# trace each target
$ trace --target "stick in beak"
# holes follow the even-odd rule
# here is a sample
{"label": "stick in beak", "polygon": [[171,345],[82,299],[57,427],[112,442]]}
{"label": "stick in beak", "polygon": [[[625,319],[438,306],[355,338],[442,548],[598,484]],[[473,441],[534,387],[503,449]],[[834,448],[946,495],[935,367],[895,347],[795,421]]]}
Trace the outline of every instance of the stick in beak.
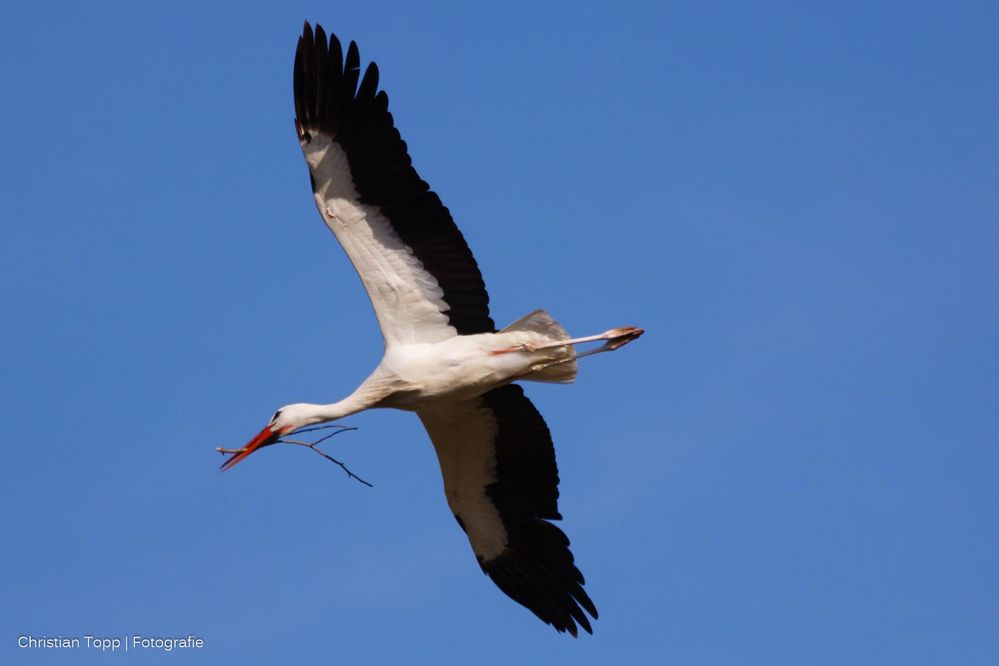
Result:
{"label": "stick in beak", "polygon": [[280,432],[273,431],[268,425],[242,448],[236,451],[233,456],[224,462],[220,467],[221,471],[226,471],[247,457],[252,453],[258,449],[275,443],[280,438]]}

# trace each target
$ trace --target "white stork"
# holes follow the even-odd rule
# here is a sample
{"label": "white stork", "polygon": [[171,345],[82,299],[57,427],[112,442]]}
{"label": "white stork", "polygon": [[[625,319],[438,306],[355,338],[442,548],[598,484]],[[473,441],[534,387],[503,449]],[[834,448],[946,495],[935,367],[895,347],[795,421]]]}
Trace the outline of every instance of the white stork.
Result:
{"label": "white stork", "polygon": [[[349,397],[329,405],[297,403],[279,408],[264,429],[223,464],[226,470],[258,449],[307,426],[339,419],[366,409],[389,407],[417,412],[430,436],[439,460],[447,503],[467,536],[481,568],[501,590],[559,631],[576,635],[577,625],[592,633],[588,615],[598,617],[563,532],[549,521],[562,519],[557,506],[559,480],[550,432],[540,414],[515,381],[573,382],[578,357],[613,350],[637,338],[643,330],[624,326],[595,336],[573,339],[544,310],[537,310],[497,332],[488,310],[488,297],[478,266],[445,205],[418,175],[389,113],[387,93],[378,90],[378,69],[372,61],[360,78],[360,56],[354,41],[344,55],[338,38],[306,23],[294,59],[294,90],[297,133],[310,173],[315,202],[322,217],[349,256],[371,300],[385,343],[384,357],[371,375]],[[601,347],[577,354],[574,344],[604,340]]]}

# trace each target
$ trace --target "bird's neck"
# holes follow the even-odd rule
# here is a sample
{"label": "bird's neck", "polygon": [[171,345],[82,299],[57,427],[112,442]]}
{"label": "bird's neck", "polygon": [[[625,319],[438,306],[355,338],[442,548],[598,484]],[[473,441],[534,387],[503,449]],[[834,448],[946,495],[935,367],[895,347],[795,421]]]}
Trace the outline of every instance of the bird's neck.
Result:
{"label": "bird's neck", "polygon": [[371,406],[364,401],[358,398],[355,393],[342,400],[329,404],[316,404],[308,405],[310,418],[309,420],[318,423],[332,421],[346,417],[364,410]]}
{"label": "bird's neck", "polygon": [[313,404],[307,405],[310,421],[317,423],[337,420],[365,410],[377,406],[384,396],[384,392],[377,385],[372,387],[372,383],[365,382],[353,393],[342,400],[329,404]]}

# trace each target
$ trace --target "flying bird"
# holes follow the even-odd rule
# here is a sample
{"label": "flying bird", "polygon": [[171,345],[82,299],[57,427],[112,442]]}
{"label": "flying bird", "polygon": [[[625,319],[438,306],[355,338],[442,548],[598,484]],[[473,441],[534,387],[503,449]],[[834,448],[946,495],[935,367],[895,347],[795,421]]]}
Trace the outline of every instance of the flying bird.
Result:
{"label": "flying bird", "polygon": [[[225,470],[289,433],[373,408],[394,408],[416,412],[427,430],[439,460],[447,503],[468,540],[481,568],[502,591],[560,632],[577,635],[577,626],[592,634],[589,618],[597,619],[597,609],[585,591],[565,534],[551,522],[562,519],[557,506],[559,480],[550,432],[543,418],[515,380],[568,383],[576,378],[578,358],[617,349],[643,334],[639,327],[617,327],[597,335],[572,339],[545,310],[536,310],[498,331],[489,313],[488,297],[478,265],[446,207],[415,170],[388,108],[388,94],[378,89],[378,68],[372,61],[361,75],[359,50],[353,41],[344,52],[337,37],[307,23],[297,45],[294,63],[295,126],[308,168],[318,211],[353,263],[374,309],[384,341],[384,356],[370,376],[349,396],[332,404],[290,404],[278,409],[265,427],[221,466]],[[602,341],[602,346],[578,352],[575,345]]]}

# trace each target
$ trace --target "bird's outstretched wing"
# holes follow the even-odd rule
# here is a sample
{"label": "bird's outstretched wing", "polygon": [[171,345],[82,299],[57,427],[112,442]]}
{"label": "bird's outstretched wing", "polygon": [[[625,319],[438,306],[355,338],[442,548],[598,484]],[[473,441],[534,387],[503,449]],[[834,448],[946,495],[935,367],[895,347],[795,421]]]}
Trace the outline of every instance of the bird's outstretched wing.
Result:
{"label": "bird's outstretched wing", "polygon": [[322,27],[306,24],[297,46],[294,67],[294,90],[297,131],[310,172],[316,204],[327,226],[336,236],[358,272],[374,308],[386,345],[422,342],[436,342],[457,335],[496,331],[488,310],[488,297],[478,266],[447,208],[416,172],[388,108],[388,94],[378,90],[378,68],[371,62],[361,78],[358,47],[351,41],[345,55],[335,34],[327,37]]}
{"label": "bird's outstretched wing", "polygon": [[583,589],[584,578],[574,563],[567,536],[549,520],[561,520],[557,505],[559,481],[552,440],[543,418],[518,385],[508,385],[491,390],[478,399],[419,411],[419,415],[434,444],[442,472],[447,502],[467,536],[481,567],[502,591],[559,631],[577,634],[577,625],[592,634],[587,614],[597,619],[596,607]]}

